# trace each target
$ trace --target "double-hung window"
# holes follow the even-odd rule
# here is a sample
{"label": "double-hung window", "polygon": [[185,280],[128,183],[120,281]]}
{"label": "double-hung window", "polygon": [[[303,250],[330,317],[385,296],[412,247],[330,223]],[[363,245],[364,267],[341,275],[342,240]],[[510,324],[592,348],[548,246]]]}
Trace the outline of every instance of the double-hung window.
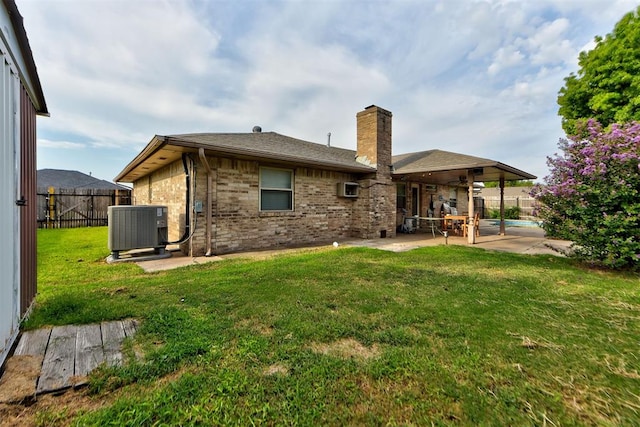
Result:
{"label": "double-hung window", "polygon": [[260,211],[293,211],[293,170],[263,167],[260,170]]}

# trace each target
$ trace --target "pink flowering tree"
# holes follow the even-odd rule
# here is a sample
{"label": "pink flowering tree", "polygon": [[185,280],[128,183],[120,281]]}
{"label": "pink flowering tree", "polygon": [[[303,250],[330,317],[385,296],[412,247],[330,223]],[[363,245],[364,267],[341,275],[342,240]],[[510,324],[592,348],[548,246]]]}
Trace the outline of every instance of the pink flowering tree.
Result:
{"label": "pink flowering tree", "polygon": [[572,240],[576,256],[583,260],[610,268],[623,269],[628,268],[636,270],[640,269],[640,123],[636,122],[623,125],[612,124],[606,131],[596,120],[588,120],[577,130],[580,136],[560,141],[559,146],[561,153],[548,158],[547,163],[550,168],[550,175],[545,178],[545,184],[534,187],[532,194],[540,202],[539,215],[543,220],[543,226],[548,236]]}

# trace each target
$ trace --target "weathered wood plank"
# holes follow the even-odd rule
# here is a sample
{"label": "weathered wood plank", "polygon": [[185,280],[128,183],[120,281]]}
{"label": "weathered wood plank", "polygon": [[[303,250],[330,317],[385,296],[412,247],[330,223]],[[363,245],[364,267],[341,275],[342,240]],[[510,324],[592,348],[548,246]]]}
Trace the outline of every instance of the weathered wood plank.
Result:
{"label": "weathered wood plank", "polygon": [[70,380],[74,373],[74,366],[75,346],[77,331],[77,326],[73,325],[54,327],[51,333],[48,346],[46,351],[40,376],[37,387],[37,393],[51,392],[61,390],[69,387],[72,385]]}
{"label": "weathered wood plank", "polygon": [[126,335],[121,321],[117,321],[115,322],[101,322],[102,337],[104,352],[104,361],[109,365],[117,365],[122,363],[123,356],[121,352],[121,347]]}
{"label": "weathered wood plank", "polygon": [[51,328],[44,328],[36,330],[28,331],[23,333],[14,354],[18,356],[40,356],[44,357],[51,332]]}
{"label": "weathered wood plank", "polygon": [[[5,370],[0,379],[0,404],[5,403],[20,403],[33,401],[36,395],[36,386],[38,377],[42,366],[43,356],[29,355],[14,355],[6,360]],[[4,425],[1,420],[0,424]]]}
{"label": "weathered wood plank", "polygon": [[[101,328],[99,324],[91,324],[78,327],[75,350],[75,364],[74,375],[77,377],[85,377],[94,369],[104,361],[104,352],[102,344],[102,339]],[[86,383],[86,379],[82,378],[75,378],[75,384],[77,385]]]}
{"label": "weathered wood plank", "polygon": [[129,319],[122,320],[123,327],[126,337],[133,337],[135,334],[137,330],[137,321],[134,319],[129,318]]}

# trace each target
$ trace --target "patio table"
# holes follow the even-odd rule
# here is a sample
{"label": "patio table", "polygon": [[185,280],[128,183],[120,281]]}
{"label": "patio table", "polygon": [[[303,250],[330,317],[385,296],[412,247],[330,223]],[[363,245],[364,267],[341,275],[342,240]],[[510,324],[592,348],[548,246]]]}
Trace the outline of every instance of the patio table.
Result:
{"label": "patio table", "polygon": [[420,221],[428,221],[432,232],[432,235],[435,239],[435,233],[436,229],[440,234],[441,231],[437,228],[437,224],[441,221],[442,221],[442,218],[436,217],[418,217],[419,222]]}
{"label": "patio table", "polygon": [[453,221],[462,221],[465,225],[468,219],[468,216],[464,215],[454,215],[448,214],[444,216],[444,220],[447,221],[451,221],[453,226]]}

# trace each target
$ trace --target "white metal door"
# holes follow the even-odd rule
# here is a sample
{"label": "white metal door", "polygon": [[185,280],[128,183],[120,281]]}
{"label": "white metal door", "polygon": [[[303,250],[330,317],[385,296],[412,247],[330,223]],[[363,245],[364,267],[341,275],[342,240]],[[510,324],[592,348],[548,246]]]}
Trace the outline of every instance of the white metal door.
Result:
{"label": "white metal door", "polygon": [[0,72],[0,190],[0,346],[0,364],[3,363],[18,333],[20,316],[20,278],[19,269],[20,261],[19,256],[20,246],[19,212],[15,202],[19,186],[19,152],[18,117],[19,113],[18,82],[17,74],[6,53],[3,45]]}

